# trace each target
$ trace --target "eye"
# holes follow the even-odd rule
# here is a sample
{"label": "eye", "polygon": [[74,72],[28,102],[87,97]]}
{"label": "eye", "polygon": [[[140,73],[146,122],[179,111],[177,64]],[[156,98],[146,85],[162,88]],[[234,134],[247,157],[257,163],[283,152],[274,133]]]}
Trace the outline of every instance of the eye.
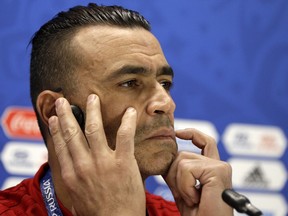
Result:
{"label": "eye", "polygon": [[131,88],[139,86],[139,84],[137,80],[129,80],[127,81],[126,81],[120,84],[120,86],[128,88]]}
{"label": "eye", "polygon": [[166,81],[161,81],[160,83],[163,87],[165,89],[168,91],[170,91],[173,86],[173,83],[170,81],[164,80]]}

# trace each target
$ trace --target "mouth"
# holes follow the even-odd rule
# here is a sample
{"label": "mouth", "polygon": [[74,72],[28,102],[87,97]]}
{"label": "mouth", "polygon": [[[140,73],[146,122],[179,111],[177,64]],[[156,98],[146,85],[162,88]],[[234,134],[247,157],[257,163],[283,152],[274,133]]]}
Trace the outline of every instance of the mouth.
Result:
{"label": "mouth", "polygon": [[163,128],[156,131],[151,134],[147,139],[147,140],[156,139],[163,140],[167,139],[171,139],[175,141],[176,139],[175,132],[172,127],[170,128]]}

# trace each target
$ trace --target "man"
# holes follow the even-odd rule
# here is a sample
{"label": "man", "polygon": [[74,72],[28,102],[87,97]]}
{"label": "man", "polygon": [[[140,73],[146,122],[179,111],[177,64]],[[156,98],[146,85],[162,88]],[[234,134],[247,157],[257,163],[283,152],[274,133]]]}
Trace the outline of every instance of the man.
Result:
{"label": "man", "polygon": [[[114,6],[108,7],[90,4],[86,7],[78,6],[59,14],[40,28],[32,40],[31,69],[31,97],[41,131],[48,150],[48,163],[43,165],[33,179],[25,180],[15,187],[0,193],[0,215],[146,215],[232,215],[232,209],[222,201],[221,194],[224,189],[231,187],[231,168],[227,163],[220,161],[216,145],[213,139],[194,129],[174,131],[173,126],[175,105],[169,93],[173,80],[173,71],[166,60],[159,43],[150,31],[150,24],[139,13]],[[145,191],[145,179],[152,175],[162,175],[173,193],[176,203],[166,201]],[[177,153],[176,136],[182,139],[191,140],[198,147],[202,149],[202,155],[185,152]],[[194,187],[198,179],[201,184],[201,188]],[[78,112],[74,117],[71,107]]]}

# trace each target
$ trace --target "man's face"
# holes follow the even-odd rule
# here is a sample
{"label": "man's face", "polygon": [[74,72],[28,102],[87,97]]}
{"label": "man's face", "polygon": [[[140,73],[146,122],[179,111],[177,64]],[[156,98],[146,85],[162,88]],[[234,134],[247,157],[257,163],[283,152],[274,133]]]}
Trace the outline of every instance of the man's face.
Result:
{"label": "man's face", "polygon": [[151,175],[166,173],[177,152],[177,147],[173,127],[175,105],[170,95],[169,91],[172,81],[173,72],[166,60],[157,39],[149,32],[144,29],[134,28],[135,29],[101,26],[89,27],[80,30],[73,39],[73,45],[76,51],[82,58],[81,65],[77,73],[79,75],[78,79],[79,93],[74,94],[75,99],[84,106],[88,94],[95,93],[100,97],[103,122],[107,140],[110,147],[115,149],[117,131],[121,123],[121,119],[125,111],[129,107],[134,107],[137,111],[137,126],[135,138],[135,155],[141,173],[144,178]]}

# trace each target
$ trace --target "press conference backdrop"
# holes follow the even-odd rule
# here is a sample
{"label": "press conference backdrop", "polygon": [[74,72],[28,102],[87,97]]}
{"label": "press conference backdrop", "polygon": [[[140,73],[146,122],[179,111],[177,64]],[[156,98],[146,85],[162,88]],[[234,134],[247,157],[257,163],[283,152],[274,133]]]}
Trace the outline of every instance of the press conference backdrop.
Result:
{"label": "press conference backdrop", "polygon": [[[287,215],[287,200],[288,196],[287,173],[288,158],[287,147],[288,125],[288,0],[240,0],[230,1],[226,0],[178,1],[171,0],[119,1],[104,0],[98,4],[118,4],[141,12],[152,23],[152,31],[158,38],[169,62],[175,72],[175,85],[172,91],[172,95],[177,105],[175,115],[176,119],[175,128],[195,127],[211,135],[216,139],[222,159],[227,161],[233,166],[233,183],[236,190],[247,195],[252,202],[263,211],[265,216]],[[34,0],[1,0],[0,7],[0,114],[1,118],[0,145],[1,162],[0,167],[0,187],[6,188],[34,174],[40,165],[47,160],[47,153],[39,132],[29,97],[29,59],[31,47],[27,45],[33,34],[44,23],[57,13],[77,4],[87,4],[87,1],[63,0],[38,1]],[[148,178],[146,189],[169,200],[174,199],[160,176]],[[178,140],[179,149],[200,152],[190,142]]]}

